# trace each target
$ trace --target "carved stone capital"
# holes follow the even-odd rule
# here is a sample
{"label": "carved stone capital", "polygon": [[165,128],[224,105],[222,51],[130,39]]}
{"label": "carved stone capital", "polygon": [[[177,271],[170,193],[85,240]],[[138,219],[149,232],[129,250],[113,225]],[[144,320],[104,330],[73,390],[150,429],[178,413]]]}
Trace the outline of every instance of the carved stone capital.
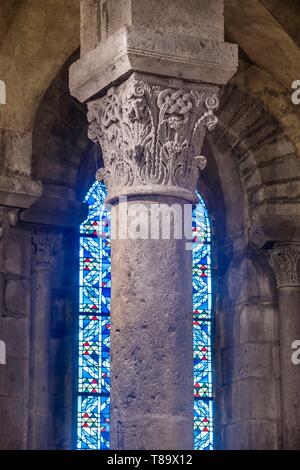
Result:
{"label": "carved stone capital", "polygon": [[62,247],[62,234],[56,233],[38,231],[33,233],[32,238],[32,267],[35,271],[42,270],[50,271],[54,268],[56,260],[56,256],[60,251]]}
{"label": "carved stone capital", "polygon": [[271,253],[271,262],[276,278],[278,288],[287,287],[300,287],[300,268],[299,264],[300,254],[300,243],[279,243],[281,244],[276,244],[274,248]]}
{"label": "carved stone capital", "polygon": [[88,104],[89,137],[102,147],[105,167],[98,172],[97,179],[104,179],[108,190],[108,200],[112,202],[120,196],[147,195],[155,194],[179,197],[192,202],[196,201],[195,192],[199,171],[204,169],[207,160],[200,154],[206,129],[213,129],[218,121],[214,113],[218,106],[217,87],[202,85],[178,83],[133,74],[121,85],[109,89],[106,95]]}

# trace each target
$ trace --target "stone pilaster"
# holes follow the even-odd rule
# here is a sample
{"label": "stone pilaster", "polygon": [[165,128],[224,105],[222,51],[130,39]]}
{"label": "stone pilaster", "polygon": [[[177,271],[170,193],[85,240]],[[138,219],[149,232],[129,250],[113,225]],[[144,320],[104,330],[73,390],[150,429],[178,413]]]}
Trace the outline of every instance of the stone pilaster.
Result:
{"label": "stone pilaster", "polygon": [[300,366],[292,363],[292,343],[296,340],[300,340],[300,317],[299,313],[300,299],[300,243],[294,243],[277,243],[271,253],[271,262],[276,278],[278,293],[279,315],[280,367],[281,365],[281,394],[282,410],[283,432],[283,444],[285,449],[298,449],[300,440]]}
{"label": "stone pilaster", "polygon": [[62,235],[55,233],[49,233],[41,231],[34,231],[32,238],[32,295],[30,346],[31,344],[30,359],[30,386],[28,447],[36,450],[49,448],[51,428],[50,403],[50,357],[49,344],[51,301],[51,275],[55,265],[57,253],[61,250]]}

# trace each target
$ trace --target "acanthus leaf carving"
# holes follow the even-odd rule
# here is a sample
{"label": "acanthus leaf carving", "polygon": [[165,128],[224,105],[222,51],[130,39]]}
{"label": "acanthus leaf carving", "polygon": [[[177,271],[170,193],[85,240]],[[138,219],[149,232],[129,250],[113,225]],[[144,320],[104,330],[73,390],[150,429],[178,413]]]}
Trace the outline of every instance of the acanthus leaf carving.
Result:
{"label": "acanthus leaf carving", "polygon": [[121,195],[145,192],[151,193],[155,188],[159,191],[184,197],[190,200],[195,199],[195,190],[199,172],[205,168],[206,158],[198,155],[202,147],[206,128],[212,129],[217,122],[214,112],[218,105],[216,89],[208,86],[197,86],[188,90],[183,88],[177,89],[149,83],[132,75],[126,82],[109,90],[105,96],[88,104],[89,137],[102,147],[105,168],[98,171],[97,178],[104,179],[107,185],[109,198],[117,197]]}
{"label": "acanthus leaf carving", "polygon": [[299,264],[300,256],[300,243],[277,243],[271,253],[270,259],[276,278],[277,286],[278,288],[283,287],[300,286],[300,268]]}

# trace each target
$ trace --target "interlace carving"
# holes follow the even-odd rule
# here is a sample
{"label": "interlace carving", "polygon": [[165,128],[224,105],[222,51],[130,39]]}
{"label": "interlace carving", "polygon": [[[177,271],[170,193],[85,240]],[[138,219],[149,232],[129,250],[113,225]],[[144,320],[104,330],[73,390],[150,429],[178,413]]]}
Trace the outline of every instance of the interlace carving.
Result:
{"label": "interlace carving", "polygon": [[88,105],[89,137],[102,147],[105,167],[98,171],[97,178],[105,180],[108,190],[109,197],[142,192],[146,190],[150,192],[158,186],[168,188],[174,193],[194,195],[199,171],[205,168],[206,160],[200,153],[206,129],[213,129],[218,121],[213,112],[218,106],[218,99],[213,88],[202,86],[191,90],[167,88],[151,84],[131,76],[128,80],[117,88],[111,88],[104,97],[92,102]]}

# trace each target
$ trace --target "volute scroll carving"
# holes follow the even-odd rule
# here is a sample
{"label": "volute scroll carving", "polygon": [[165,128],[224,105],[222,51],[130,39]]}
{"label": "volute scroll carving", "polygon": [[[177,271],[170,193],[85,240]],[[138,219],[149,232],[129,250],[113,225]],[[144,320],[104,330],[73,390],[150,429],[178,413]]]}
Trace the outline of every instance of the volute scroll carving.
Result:
{"label": "volute scroll carving", "polygon": [[199,173],[205,168],[206,159],[200,154],[206,129],[213,129],[218,122],[214,112],[218,106],[217,88],[201,85],[178,88],[153,84],[138,78],[133,74],[127,81],[117,87],[110,88],[105,96],[88,104],[89,137],[103,148],[104,167],[98,171],[97,178],[105,180],[110,200],[122,195],[143,194],[167,194],[177,196],[195,202],[195,191]]}

